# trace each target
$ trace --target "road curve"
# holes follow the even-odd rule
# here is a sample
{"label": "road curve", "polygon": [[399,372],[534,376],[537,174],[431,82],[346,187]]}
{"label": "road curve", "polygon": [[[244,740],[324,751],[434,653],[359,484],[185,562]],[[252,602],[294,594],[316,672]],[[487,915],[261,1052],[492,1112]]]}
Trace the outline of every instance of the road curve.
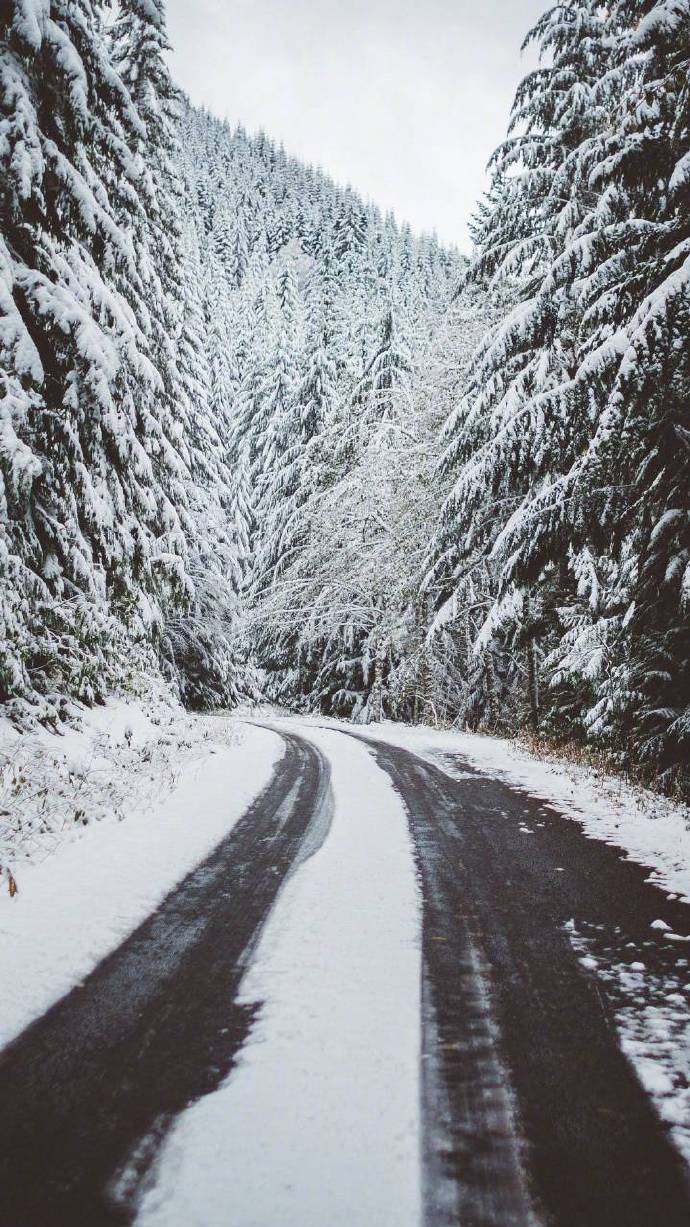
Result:
{"label": "road curve", "polygon": [[[457,760],[450,772],[403,749],[347,729],[347,734],[365,742],[401,797],[407,811],[422,892],[422,1094],[425,1227],[689,1227],[690,1193],[684,1165],[620,1048],[613,1021],[614,990],[583,966],[566,926],[587,933],[588,949],[613,965],[642,960],[652,973],[688,979],[683,950],[651,923],[661,916],[678,935],[690,931],[690,910],[647,883],[645,871],[550,808]],[[137,1194],[173,1118],[193,1101],[214,1089],[232,1068],[259,1006],[238,1005],[238,985],[285,877],[322,844],[330,824],[330,771],[318,748],[283,727],[274,727],[286,744],[272,782],[210,856],[181,882],[148,920],[83,982],[0,1053],[0,1227],[123,1227],[134,1218]]]}
{"label": "road curve", "polygon": [[581,965],[565,928],[572,919],[589,929],[608,959],[626,964],[643,956],[646,967],[688,977],[681,950],[649,926],[660,915],[680,934],[690,931],[690,911],[645,881],[647,872],[604,843],[585,838],[578,825],[531,798],[460,763],[461,779],[409,752],[363,735],[407,807],[423,894],[423,1092],[426,1227],[524,1227],[534,1223],[563,1227],[689,1227],[690,1191],[685,1167],[620,1048],[613,1027],[611,1005],[599,980]]}
{"label": "road curve", "polygon": [[266,918],[287,875],[325,839],[330,819],[329,770],[320,752],[298,736],[281,730],[286,749],[270,784],[216,849],[172,891],[152,916],[73,990],[0,1054],[0,1227],[120,1227],[133,1221],[134,1196],[174,1116],[195,1099],[212,1090],[229,1072],[250,1028],[255,1010],[234,1004],[242,974]]}

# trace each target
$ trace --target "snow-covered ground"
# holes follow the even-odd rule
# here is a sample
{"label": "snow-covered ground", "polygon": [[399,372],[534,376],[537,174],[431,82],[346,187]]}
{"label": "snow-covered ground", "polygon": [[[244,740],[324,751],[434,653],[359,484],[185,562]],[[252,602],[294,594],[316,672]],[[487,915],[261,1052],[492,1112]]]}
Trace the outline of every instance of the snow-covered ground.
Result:
{"label": "snow-covered ground", "polygon": [[401,801],[365,747],[343,736],[309,729],[306,734],[324,751],[331,765],[334,797],[333,825],[324,846],[294,874],[278,901],[242,987],[242,1001],[263,1003],[258,1024],[249,1038],[238,1067],[220,1089],[184,1112],[165,1146],[152,1189],[145,1198],[137,1221],[140,1227],[272,1227],[290,1223],[305,1227],[351,1227],[355,1224],[415,1226],[421,1221],[419,1056],[420,1048],[420,906],[409,832]]}
{"label": "snow-covered ground", "polygon": [[[244,1003],[262,1003],[257,1023],[229,1080],[181,1115],[162,1152],[139,1212],[141,1227],[226,1227],[228,1204],[233,1208],[233,1227],[274,1227],[278,1220],[313,1227],[389,1222],[408,1227],[420,1222],[420,902],[409,833],[401,800],[364,746],[341,733],[337,722],[273,717],[273,723],[307,735],[330,760],[334,797],[333,825],[323,846],[293,874],[280,895],[241,988]],[[155,692],[148,700],[118,701],[85,714],[82,728],[20,735],[0,725],[2,764],[2,865],[11,865],[19,890],[12,898],[6,877],[0,893],[0,975],[3,985],[0,1044],[5,1043],[86,975],[153,910],[168,891],[220,841],[266,784],[283,748],[278,734],[232,718],[192,717]],[[406,747],[458,776],[464,763],[550,802],[581,825],[587,835],[622,847],[672,896],[690,899],[690,824],[686,808],[582,767],[540,761],[510,742],[483,736],[383,724],[356,731]],[[680,983],[656,982],[642,965],[604,966],[580,934],[572,934],[577,950],[591,972],[626,991],[615,1013],[622,1045],[686,1155],[690,1156],[687,1046],[690,1039],[690,1009]],[[639,1005],[630,1008],[631,984]]]}
{"label": "snow-covered ground", "polygon": [[679,1150],[690,1165],[690,987],[686,972],[687,960],[679,959],[675,970],[659,975],[650,970],[642,958],[624,964],[602,956],[596,943],[571,920],[568,925],[569,937],[584,966],[603,980],[607,987],[622,1048],[654,1103],[659,1114],[669,1127]]}
{"label": "snow-covered ground", "polygon": [[21,735],[4,725],[0,742],[3,766],[4,856],[11,850],[18,889],[12,898],[6,877],[0,896],[0,980],[3,985],[0,1018],[0,1045],[7,1042],[79,981],[150,914],[170,889],[217,844],[268,782],[283,748],[280,738],[273,733],[221,718],[193,718],[156,694],[155,700],[117,701],[85,713],[81,729],[66,729],[61,736],[45,732]]}
{"label": "snow-covered ground", "polygon": [[8,869],[19,877],[26,864],[42,860],[68,839],[78,838],[85,828],[110,815],[125,815],[132,807],[169,790],[181,768],[208,735],[207,727],[183,711],[160,681],[142,678],[136,691],[127,697],[113,698],[106,705],[84,710],[77,724],[63,725],[57,733],[41,728],[19,732],[5,719],[0,719],[0,863],[7,877]]}

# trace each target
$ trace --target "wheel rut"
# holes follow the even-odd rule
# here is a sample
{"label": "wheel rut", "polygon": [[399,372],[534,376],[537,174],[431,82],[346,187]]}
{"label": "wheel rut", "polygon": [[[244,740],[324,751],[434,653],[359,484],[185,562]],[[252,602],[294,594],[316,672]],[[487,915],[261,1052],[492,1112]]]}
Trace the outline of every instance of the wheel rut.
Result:
{"label": "wheel rut", "polygon": [[646,881],[647,872],[604,843],[586,838],[577,824],[538,801],[476,771],[463,761],[460,779],[408,751],[362,734],[350,734],[367,744],[406,805],[422,889],[423,1013],[422,1080],[426,1227],[527,1227],[535,1222],[554,1227],[684,1227],[690,1222],[690,1188],[686,1167],[619,1045],[607,986],[583,967],[567,931],[573,920],[607,942],[608,956],[628,963],[643,956],[647,966],[688,981],[683,949],[649,928],[656,917],[664,916],[678,934],[690,931],[690,910]]}
{"label": "wheel rut", "polygon": [[238,989],[251,954],[283,883],[305,857],[315,851],[327,833],[330,817],[329,768],[319,751],[299,736],[281,731],[286,750],[269,785],[215,850],[174,889],[151,916],[83,981],[0,1053],[0,1224],[4,1227],[121,1227],[134,1219],[137,1192],[174,1117],[195,1100],[214,1089],[233,1068],[259,1007],[236,1004]]}

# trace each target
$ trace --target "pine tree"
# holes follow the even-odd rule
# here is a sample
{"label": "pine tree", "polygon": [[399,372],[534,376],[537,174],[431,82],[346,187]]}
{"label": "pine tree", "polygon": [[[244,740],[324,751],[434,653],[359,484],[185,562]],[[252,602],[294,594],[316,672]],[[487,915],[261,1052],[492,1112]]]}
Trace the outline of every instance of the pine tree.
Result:
{"label": "pine tree", "polygon": [[6,696],[36,702],[42,693],[54,707],[60,693],[90,700],[100,696],[122,666],[127,644],[152,642],[160,635],[162,604],[186,599],[185,545],[177,515],[159,476],[163,466],[175,476],[180,464],[155,408],[161,380],[148,345],[136,249],[143,213],[134,143],[144,129],[133,100],[109,61],[101,26],[102,6],[83,0],[35,9],[17,1],[6,6],[1,17],[3,270],[5,291],[2,364],[9,373],[4,412],[21,433],[3,465],[3,478],[10,491],[4,535],[26,602],[10,597],[5,624],[9,634],[3,688]]}
{"label": "pine tree", "polygon": [[626,0],[606,10],[593,3],[567,3],[545,13],[532,35],[551,60],[528,77],[518,92],[512,123],[517,131],[495,155],[495,185],[475,229],[479,252],[472,272],[516,304],[478,347],[463,408],[452,416],[446,461],[457,481],[446,508],[446,545],[436,547],[455,576],[477,551],[495,569],[498,590],[486,622],[485,642],[524,643],[529,655],[538,634],[545,668],[554,670],[546,723],[590,736],[663,768],[668,785],[682,773],[688,699],[687,621],[683,579],[687,549],[682,415],[688,387],[687,351],[687,209],[683,209],[684,160],[687,156],[687,4],[634,4]]}

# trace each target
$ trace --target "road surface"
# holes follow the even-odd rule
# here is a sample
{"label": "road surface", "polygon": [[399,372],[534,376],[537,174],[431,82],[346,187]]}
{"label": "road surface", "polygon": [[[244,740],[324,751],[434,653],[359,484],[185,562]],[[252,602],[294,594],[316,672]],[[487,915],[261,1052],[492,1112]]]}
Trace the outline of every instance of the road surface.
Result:
{"label": "road surface", "polygon": [[[690,909],[646,882],[647,873],[549,807],[457,761],[438,765],[401,748],[346,730],[319,737],[280,728],[286,748],[270,785],[216,850],[173,891],[156,912],[85,980],[0,1054],[0,1227],[117,1227],[137,1220],[142,1191],[155,1176],[155,1160],[179,1114],[226,1082],[232,1088],[235,1066],[251,1042],[260,1003],[246,1003],[240,985],[286,882],[299,889],[300,869],[328,843],[333,815],[329,758],[343,738],[389,780],[407,820],[420,897],[419,1098],[421,1221],[430,1227],[689,1227],[690,1197],[687,1168],[621,1048],[615,1018],[624,990],[596,974],[595,963],[630,966],[643,959],[646,969],[676,985],[687,982],[686,948],[650,926],[660,915],[679,936],[690,932]],[[303,1227],[302,1220],[286,1219],[277,1188],[274,1217],[259,1219],[228,1202],[219,1221],[233,1227]],[[261,1106],[244,1127],[262,1137]],[[403,1227],[363,1217],[351,1227]],[[583,935],[592,958],[584,960],[572,933]],[[161,1221],[179,1227],[173,1208]],[[340,820],[348,821],[341,787]]]}

